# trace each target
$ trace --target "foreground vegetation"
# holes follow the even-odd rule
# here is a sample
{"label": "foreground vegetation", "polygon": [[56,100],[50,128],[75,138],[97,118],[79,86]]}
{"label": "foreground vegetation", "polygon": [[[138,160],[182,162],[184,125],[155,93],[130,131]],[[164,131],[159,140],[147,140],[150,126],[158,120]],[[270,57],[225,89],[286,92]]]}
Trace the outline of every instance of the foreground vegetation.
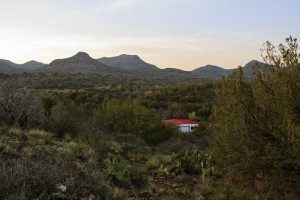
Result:
{"label": "foreground vegetation", "polygon": [[[242,70],[237,70],[226,79],[215,83],[202,83],[196,82],[179,85],[160,84],[156,85],[107,84],[102,86],[84,87],[79,89],[58,87],[49,88],[35,87],[22,81],[17,84],[10,76],[2,75],[3,81],[0,86],[0,199],[173,199],[300,199],[300,143],[299,120],[300,91],[299,87],[300,67],[297,40],[289,37],[286,45],[280,45],[277,54],[274,46],[268,42],[264,49],[266,65],[264,71],[256,70],[251,81],[245,81]],[[166,118],[189,118],[200,121],[199,126],[192,134],[184,135],[174,128],[161,122]]]}
{"label": "foreground vegetation", "polygon": [[0,189],[1,199],[129,199],[217,199],[231,197],[237,199],[254,199],[258,197],[251,192],[238,189],[230,185],[225,185],[219,181],[220,175],[215,171],[211,156],[207,150],[207,144],[206,137],[197,135],[184,136],[178,135],[163,144],[154,146],[149,146],[139,139],[129,134],[123,135],[99,134],[96,141],[94,137],[72,139],[68,136],[58,140],[53,134],[44,131],[36,130],[25,131],[16,128],[1,128],[0,165],[1,172],[0,176],[1,180]]}

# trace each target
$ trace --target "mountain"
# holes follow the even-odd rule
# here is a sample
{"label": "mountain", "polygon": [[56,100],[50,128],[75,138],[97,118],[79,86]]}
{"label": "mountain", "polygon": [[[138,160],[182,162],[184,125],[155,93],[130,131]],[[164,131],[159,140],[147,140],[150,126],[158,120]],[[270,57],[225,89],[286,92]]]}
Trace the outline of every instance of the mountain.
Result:
{"label": "mountain", "polygon": [[18,65],[18,69],[19,68],[27,70],[33,70],[38,69],[46,65],[46,64],[40,62],[34,61],[36,60],[32,60],[23,64]]}
{"label": "mountain", "polygon": [[16,67],[19,65],[8,60],[2,59],[0,59],[0,62],[3,63],[9,64],[11,67]]}
{"label": "mountain", "polygon": [[[105,57],[98,59],[94,59],[84,52],[80,52],[71,57],[63,59],[57,59],[53,61],[48,65],[33,60],[22,64],[17,64],[8,60],[0,59],[0,72],[11,73],[15,73],[35,71],[42,72],[71,73],[95,73],[104,75],[108,75],[111,77],[127,80],[142,80],[147,78],[150,79],[157,79],[161,80],[178,78],[183,79],[205,79],[218,80],[223,76],[227,76],[233,72],[233,69],[226,69],[213,65],[208,65],[197,68],[191,71],[184,71],[179,69],[173,68],[160,69],[154,65],[145,62],[138,55],[128,55],[124,54],[113,57]],[[257,65],[262,70],[265,64],[256,60],[252,60],[246,64],[243,68],[245,79],[251,79],[253,70],[252,69],[253,65]]]}
{"label": "mountain", "polygon": [[96,60],[100,61],[99,62],[107,65],[113,67],[126,70],[159,70],[159,68],[154,65],[147,63],[140,58],[139,56],[135,55],[129,55],[124,54],[114,57],[104,57]]}
{"label": "mountain", "polygon": [[8,60],[2,59],[0,59],[0,72],[21,72],[28,71],[40,68],[46,65],[40,62],[34,61],[33,60],[25,63],[23,64],[17,64],[12,62]]}
{"label": "mountain", "polygon": [[3,72],[15,72],[19,69],[17,69],[10,64],[1,60],[0,61],[0,73]]}
{"label": "mountain", "polygon": [[53,61],[48,65],[41,68],[37,71],[46,72],[56,72],[71,73],[75,73],[79,72],[86,73],[106,71],[108,70],[113,72],[113,68],[99,62],[95,59],[91,58],[87,53],[83,52],[80,52],[75,55],[71,57],[63,59],[58,59]]}
{"label": "mountain", "polygon": [[[224,69],[224,68],[212,65],[207,65],[203,67],[200,67],[190,72],[193,74],[202,77],[200,78],[213,79],[221,79],[223,75],[225,77],[232,73],[234,69]],[[243,67],[242,67],[244,74],[245,79],[251,79],[253,71],[253,66],[258,66],[260,70],[263,70],[265,65],[265,63],[257,61],[258,60],[253,60],[249,62]]]}
{"label": "mountain", "polygon": [[258,60],[253,60],[249,62],[243,67],[243,70],[245,78],[250,79],[252,75],[253,71],[253,66],[257,66],[260,70],[263,70],[265,65],[265,63],[257,61]]}
{"label": "mountain", "polygon": [[166,69],[162,69],[157,72],[161,75],[164,74],[164,75],[172,77],[172,76],[175,77],[175,76],[178,77],[189,77],[194,76],[191,72],[182,70],[181,69],[173,68],[164,68]]}
{"label": "mountain", "polygon": [[192,72],[185,71],[180,69],[174,68],[164,68],[166,69],[161,69],[161,71],[171,73],[178,73],[189,74]]}
{"label": "mountain", "polygon": [[223,68],[217,66],[211,65],[205,65],[207,66],[200,67],[190,72],[193,73],[191,74],[197,75],[203,78],[212,79],[219,79],[223,76],[227,76],[229,71]]}

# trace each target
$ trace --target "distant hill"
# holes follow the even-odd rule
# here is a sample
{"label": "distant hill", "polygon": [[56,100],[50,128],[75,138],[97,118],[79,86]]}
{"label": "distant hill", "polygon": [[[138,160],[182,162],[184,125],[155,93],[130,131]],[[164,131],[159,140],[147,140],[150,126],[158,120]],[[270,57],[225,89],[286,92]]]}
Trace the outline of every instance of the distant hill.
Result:
{"label": "distant hill", "polygon": [[[225,77],[232,73],[234,69],[224,69],[224,68],[212,65],[207,65],[203,67],[200,67],[190,72],[193,74],[199,76],[203,78],[212,79],[221,79],[223,75]],[[244,77],[249,80],[252,76],[253,70],[253,66],[257,64],[260,69],[263,70],[264,68],[265,63],[260,62],[255,60],[253,60],[249,62],[243,67],[242,68],[244,73]]]}
{"label": "distant hill", "polygon": [[46,65],[46,64],[39,62],[38,62],[34,60],[30,61],[29,61],[23,64],[18,65],[18,69],[19,68],[27,70],[33,70],[38,69]]}
{"label": "distant hill", "polygon": [[113,71],[113,68],[99,62],[95,59],[91,58],[87,53],[83,52],[80,52],[75,55],[71,57],[63,59],[58,59],[53,61],[48,65],[41,68],[37,71],[46,72],[53,72],[60,73],[58,72],[67,73],[78,73],[76,72],[88,73],[109,71]]}
{"label": "distant hill", "polygon": [[25,63],[23,64],[17,64],[12,62],[8,60],[2,59],[0,59],[0,72],[23,72],[37,69],[42,67],[46,65],[45,64],[33,60]]}
{"label": "distant hill", "polygon": [[120,69],[127,70],[159,70],[159,68],[154,65],[147,63],[140,58],[139,56],[135,55],[129,55],[124,54],[114,57],[104,57],[96,60],[100,61],[99,62],[107,65],[113,67]]}
{"label": "distant hill", "polygon": [[158,73],[160,73],[157,75],[163,75],[171,77],[185,77],[187,78],[192,77],[196,77],[198,76],[193,74],[189,71],[185,71],[180,69],[174,68],[164,68],[166,69],[162,69],[157,72]]}
{"label": "distant hill", "polygon": [[221,67],[216,66],[212,65],[205,65],[207,66],[200,67],[190,72],[193,73],[191,74],[197,75],[203,78],[212,79],[219,79],[223,76],[227,76],[229,71]]}
{"label": "distant hill", "polygon": [[171,73],[178,73],[185,74],[189,74],[192,72],[181,70],[182,69],[172,68],[164,68],[166,69],[161,69],[161,71]]}
{"label": "distant hill", "polygon": [[[197,68],[191,71],[186,71],[174,68],[161,69],[156,66],[143,61],[139,56],[123,54],[115,57],[105,57],[98,59],[94,59],[84,52],[80,52],[68,58],[54,60],[48,65],[33,60],[22,64],[17,64],[8,60],[0,59],[0,72],[9,73],[17,73],[31,71],[57,73],[95,73],[107,76],[108,75],[113,79],[134,81],[139,80],[141,81],[150,79],[162,81],[166,80],[171,81],[176,79],[185,80],[192,79],[199,80],[197,79],[217,80],[232,73],[234,69],[225,69],[225,68],[213,65],[208,65]],[[265,64],[256,60],[252,60],[243,66],[244,75],[246,79],[250,79],[252,75],[252,66],[256,63],[260,69],[263,69]]]}
{"label": "distant hill", "polygon": [[0,72],[15,72],[19,69],[14,68],[13,66],[6,62],[0,60]]}
{"label": "distant hill", "polygon": [[3,59],[0,59],[0,62],[3,63],[9,64],[11,67],[16,67],[19,65],[15,63],[14,63],[11,61]]}
{"label": "distant hill", "polygon": [[263,71],[265,64],[265,63],[257,61],[258,60],[253,60],[249,62],[243,67],[243,70],[245,78],[246,78],[250,79],[252,75],[253,71],[252,68],[257,65],[261,71],[262,69]]}

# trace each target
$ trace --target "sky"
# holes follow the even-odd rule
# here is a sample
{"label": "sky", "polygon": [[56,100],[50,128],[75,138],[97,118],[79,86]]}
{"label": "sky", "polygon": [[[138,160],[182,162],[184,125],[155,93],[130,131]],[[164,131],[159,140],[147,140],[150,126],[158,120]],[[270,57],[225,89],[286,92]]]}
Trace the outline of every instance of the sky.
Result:
{"label": "sky", "polygon": [[234,68],[240,65],[244,65],[252,59],[262,60],[260,49],[267,40],[276,45],[283,43],[288,36],[299,38],[300,34],[300,0],[181,0],[0,0],[0,58],[10,60],[17,63],[22,63],[32,60],[48,63],[55,59],[69,57],[80,51],[86,52],[93,58],[109,57],[124,54],[138,55],[144,60],[161,68],[172,67],[187,70],[191,70],[209,64],[220,66],[226,68]]}

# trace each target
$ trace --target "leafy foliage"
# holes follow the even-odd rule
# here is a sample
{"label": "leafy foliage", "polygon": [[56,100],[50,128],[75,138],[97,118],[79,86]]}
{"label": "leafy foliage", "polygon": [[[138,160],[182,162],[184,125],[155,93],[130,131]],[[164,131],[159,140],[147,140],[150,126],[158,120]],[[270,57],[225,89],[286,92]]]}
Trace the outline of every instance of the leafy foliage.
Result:
{"label": "leafy foliage", "polygon": [[146,143],[154,145],[163,142],[167,140],[172,136],[174,131],[173,128],[163,123],[161,118],[158,114],[154,112],[149,110],[143,106],[140,105],[136,102],[128,101],[130,100],[124,101],[112,100],[107,102],[104,106],[102,116],[103,121],[105,126],[112,131],[115,131],[123,133],[130,133],[138,136],[145,140]]}
{"label": "leafy foliage", "polygon": [[264,59],[268,64],[265,68],[264,72],[256,71],[253,76],[253,80],[249,82],[244,81],[242,70],[240,69],[234,72],[227,80],[223,80],[216,88],[216,97],[214,101],[212,115],[213,149],[214,155],[222,169],[226,169],[227,172],[238,173],[241,177],[245,176],[247,180],[251,182],[257,180],[263,181],[267,187],[288,193],[292,193],[292,189],[286,186],[293,182],[295,187],[300,186],[299,178],[300,158],[300,128],[300,116],[299,112],[300,108],[300,89],[299,85],[300,77],[300,56],[296,39],[290,37],[286,39],[287,45],[280,44],[276,54],[275,47],[269,42],[267,42],[263,51],[265,55]]}
{"label": "leafy foliage", "polygon": [[77,116],[79,115],[80,111],[80,109],[72,102],[59,102],[53,109],[49,124],[50,128],[51,131],[54,132],[57,137],[62,137],[66,135],[64,134],[69,134],[75,136],[79,131],[79,125]]}
{"label": "leafy foliage", "polygon": [[212,164],[211,157],[207,152],[204,152],[197,149],[188,149],[186,148],[177,154],[173,154],[172,160],[180,162],[179,163],[179,167],[185,171],[186,173],[193,174],[201,174],[203,178],[204,177],[210,175],[214,173],[214,168]]}
{"label": "leafy foliage", "polygon": [[133,185],[136,186],[141,186],[145,184],[145,180],[143,176],[139,170],[137,168],[129,166],[126,162],[117,158],[118,157],[111,156],[111,157],[105,160],[105,165],[108,171],[108,176],[114,183],[119,184],[126,187]]}

